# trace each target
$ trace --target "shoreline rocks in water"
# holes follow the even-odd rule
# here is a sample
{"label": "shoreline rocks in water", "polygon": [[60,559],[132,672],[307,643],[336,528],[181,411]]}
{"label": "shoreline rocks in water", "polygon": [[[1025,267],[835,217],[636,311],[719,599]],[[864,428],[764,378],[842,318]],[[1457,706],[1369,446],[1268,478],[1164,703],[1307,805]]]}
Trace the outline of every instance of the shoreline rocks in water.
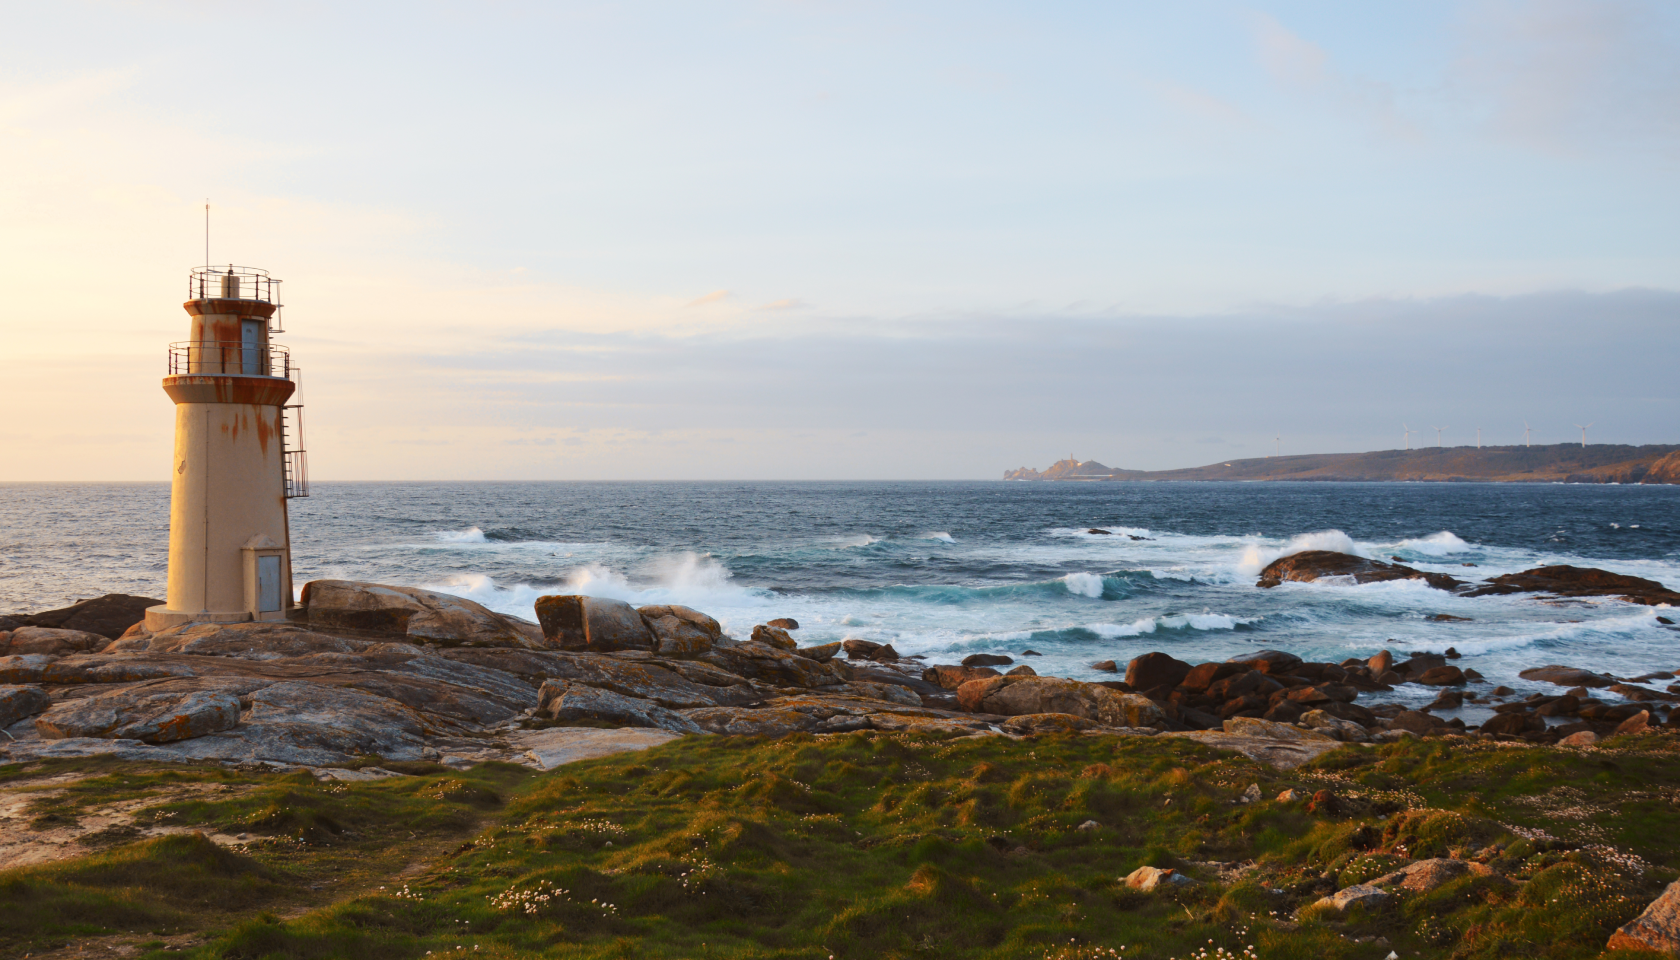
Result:
{"label": "shoreline rocks in water", "polygon": [[[1302,582],[1343,579],[1359,584],[1416,579],[1436,588],[1468,598],[1526,593],[1544,594],[1543,599],[1614,597],[1634,604],[1680,606],[1680,594],[1657,581],[1591,568],[1555,565],[1497,576],[1479,584],[1462,581],[1445,574],[1421,571],[1406,565],[1397,557],[1390,563],[1328,550],[1306,550],[1278,558],[1262,568],[1256,586],[1271,589],[1287,581]],[[1429,619],[1440,622],[1470,622],[1473,618],[1438,612]]]}
{"label": "shoreline rocks in water", "polygon": [[[1568,693],[1507,702],[1505,687],[1484,700],[1466,686],[1482,679],[1435,653],[1315,664],[1283,651],[1261,650],[1225,661],[1192,664],[1157,651],[1128,662],[1123,682],[1045,677],[1001,654],[971,654],[961,665],[906,662],[891,647],[853,638],[801,649],[792,639],[793,621],[758,624],[747,641],[732,639],[708,614],[678,605],[631,606],[619,601],[577,596],[542,597],[535,624],[495,613],[468,600],[416,589],[326,579],[306,585],[301,605],[286,622],[190,623],[152,634],[142,624],[147,599],[114,595],[36,616],[9,618],[12,630],[0,632],[0,727],[14,740],[0,742],[2,756],[75,756],[109,751],[161,759],[322,765],[374,754],[390,760],[439,759],[453,763],[529,758],[529,736],[549,725],[646,728],[678,733],[782,735],[868,729],[1022,736],[1056,731],[1190,734],[1280,765],[1308,760],[1328,744],[1465,733],[1542,743],[1583,741],[1680,722],[1680,711],[1661,717],[1680,696],[1637,685],[1667,673],[1627,680],[1555,665],[1524,672],[1523,677],[1571,687]],[[1356,701],[1406,683],[1442,688],[1435,702],[1419,710]],[[1495,715],[1478,729],[1431,714],[1458,710],[1468,701],[1491,705]],[[1587,690],[1603,690],[1628,702],[1597,700]]]}
{"label": "shoreline rocks in water", "polygon": [[1262,569],[1257,586],[1264,588],[1275,587],[1286,581],[1309,582],[1332,577],[1347,577],[1359,584],[1400,580],[1420,580],[1437,589],[1452,590],[1462,586],[1464,582],[1444,574],[1423,572],[1400,563],[1387,563],[1333,551],[1308,550],[1278,558]]}

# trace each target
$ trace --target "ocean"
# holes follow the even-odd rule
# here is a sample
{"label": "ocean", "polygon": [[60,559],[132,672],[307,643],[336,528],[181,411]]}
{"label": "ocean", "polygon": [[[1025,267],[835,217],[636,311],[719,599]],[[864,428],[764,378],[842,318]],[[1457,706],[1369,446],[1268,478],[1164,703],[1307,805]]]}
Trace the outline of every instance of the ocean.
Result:
{"label": "ocean", "polygon": [[[641,604],[679,602],[712,614],[736,637],[771,617],[796,617],[802,644],[858,637],[947,663],[972,653],[1043,654],[1029,661],[1040,673],[1100,680],[1090,663],[1160,650],[1193,663],[1271,647],[1330,662],[1379,651],[1459,650],[1462,665],[1522,690],[1543,688],[1515,677],[1525,667],[1558,662],[1626,675],[1680,668],[1680,633],[1657,620],[1680,612],[1605,600],[1546,602],[1530,596],[1462,598],[1413,582],[1354,586],[1326,583],[1255,587],[1258,569],[1286,552],[1321,547],[1386,559],[1471,580],[1558,562],[1599,567],[1680,586],[1680,486],[1369,483],[1100,483],[916,482],[558,483],[316,483],[312,498],[291,501],[296,581],[344,578],[433,588],[531,619],[537,596],[578,592]],[[109,592],[164,596],[169,494],[167,484],[0,484],[0,612],[41,610]],[[1401,688],[1396,699],[1428,700],[1433,690]],[[1468,622],[1430,621],[1443,612]]]}

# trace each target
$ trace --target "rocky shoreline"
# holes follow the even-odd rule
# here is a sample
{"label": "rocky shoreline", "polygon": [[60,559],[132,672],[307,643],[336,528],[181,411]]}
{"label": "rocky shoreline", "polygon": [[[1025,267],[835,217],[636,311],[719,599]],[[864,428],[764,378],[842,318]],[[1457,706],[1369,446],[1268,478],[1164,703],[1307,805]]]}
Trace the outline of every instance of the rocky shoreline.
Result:
{"label": "rocky shoreline", "polygon": [[[609,730],[760,736],[869,730],[975,736],[1076,732],[1188,736],[1288,768],[1344,743],[1446,735],[1582,747],[1610,734],[1680,728],[1680,684],[1657,690],[1643,684],[1676,679],[1667,671],[1623,678],[1557,665],[1538,666],[1521,677],[1563,689],[1524,697],[1452,663],[1454,651],[1315,663],[1275,649],[1197,665],[1157,652],[1134,658],[1121,679],[1095,682],[1046,676],[1004,654],[975,654],[959,664],[930,664],[861,639],[801,648],[792,619],[759,624],[748,639],[730,638],[707,614],[677,605],[642,606],[583,596],[543,596],[536,605],[538,624],[498,614],[468,600],[424,590],[338,580],[312,581],[289,621],[187,625],[152,634],[140,623],[148,598],[113,595],[42,613],[0,619],[0,760],[115,754],[124,758],[328,768],[373,757],[389,761],[429,760],[459,766],[500,759],[545,768]],[[1403,566],[1320,550],[1280,558],[1261,572],[1260,586],[1342,577],[1346,582],[1411,578],[1466,595],[1543,590],[1554,596],[1608,596],[1651,605],[1675,603],[1680,595],[1653,581],[1570,567],[1548,567],[1473,584]],[[1417,708],[1378,699],[1406,683],[1440,690],[1433,703]],[[1454,715],[1468,704],[1492,714],[1478,725]],[[659,742],[659,736],[626,736],[619,744]]]}

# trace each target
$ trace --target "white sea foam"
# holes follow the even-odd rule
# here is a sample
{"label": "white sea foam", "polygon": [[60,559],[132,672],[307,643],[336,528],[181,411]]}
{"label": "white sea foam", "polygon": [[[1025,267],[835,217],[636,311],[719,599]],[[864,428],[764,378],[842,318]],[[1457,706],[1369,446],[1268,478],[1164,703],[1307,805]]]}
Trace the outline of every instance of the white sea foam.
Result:
{"label": "white sea foam", "polygon": [[691,553],[659,557],[641,567],[634,581],[622,572],[595,563],[571,570],[561,586],[499,585],[491,577],[479,574],[461,574],[425,588],[472,599],[497,612],[533,619],[536,598],[551,594],[576,594],[624,601],[636,606],[652,604],[681,604],[709,613],[727,625],[730,619],[748,619],[774,601],[768,591],[733,584],[730,570],[713,558]]}
{"label": "white sea foam", "polygon": [[1102,576],[1089,573],[1070,573],[1061,578],[1067,591],[1071,594],[1100,599],[1103,593],[1104,583]]}
{"label": "white sea foam", "polygon": [[868,546],[880,542],[880,538],[867,534],[863,534],[839,539],[832,544],[838,549],[848,549]]}
{"label": "white sea foam", "polygon": [[439,542],[455,544],[478,543],[486,543],[487,539],[481,529],[475,526],[463,531],[441,531],[436,534],[436,538]]}
{"label": "white sea foam", "polygon": [[1211,613],[1197,614],[1177,614],[1139,619],[1126,624],[1100,623],[1087,625],[1086,629],[1105,638],[1127,637],[1153,633],[1159,630],[1178,630],[1187,628],[1200,631],[1233,630],[1240,625],[1251,623],[1260,618],[1247,618]]}
{"label": "white sea foam", "polygon": [[1398,548],[1429,556],[1443,556],[1471,551],[1477,549],[1450,531],[1442,531],[1422,538],[1401,540]]}
{"label": "white sea foam", "polygon": [[1273,548],[1258,544],[1249,544],[1237,566],[1240,573],[1250,576],[1258,575],[1261,570],[1276,559],[1307,551],[1320,550],[1344,553],[1369,559],[1371,555],[1368,549],[1356,543],[1351,537],[1339,530],[1326,530],[1299,535],[1293,538],[1285,546]]}
{"label": "white sea foam", "polygon": [[923,535],[920,539],[937,540],[949,543],[955,543],[954,537],[947,532],[931,532]]}

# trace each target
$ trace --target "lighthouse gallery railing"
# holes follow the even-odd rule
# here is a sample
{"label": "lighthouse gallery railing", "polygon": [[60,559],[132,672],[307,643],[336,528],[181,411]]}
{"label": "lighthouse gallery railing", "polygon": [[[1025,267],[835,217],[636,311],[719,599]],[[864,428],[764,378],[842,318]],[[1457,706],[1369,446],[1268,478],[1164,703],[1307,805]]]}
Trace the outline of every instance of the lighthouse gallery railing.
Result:
{"label": "lighthouse gallery railing", "polygon": [[295,368],[291,364],[289,349],[281,345],[253,343],[242,341],[183,341],[169,345],[168,371],[170,376],[189,375],[232,375],[263,376],[292,379]]}

